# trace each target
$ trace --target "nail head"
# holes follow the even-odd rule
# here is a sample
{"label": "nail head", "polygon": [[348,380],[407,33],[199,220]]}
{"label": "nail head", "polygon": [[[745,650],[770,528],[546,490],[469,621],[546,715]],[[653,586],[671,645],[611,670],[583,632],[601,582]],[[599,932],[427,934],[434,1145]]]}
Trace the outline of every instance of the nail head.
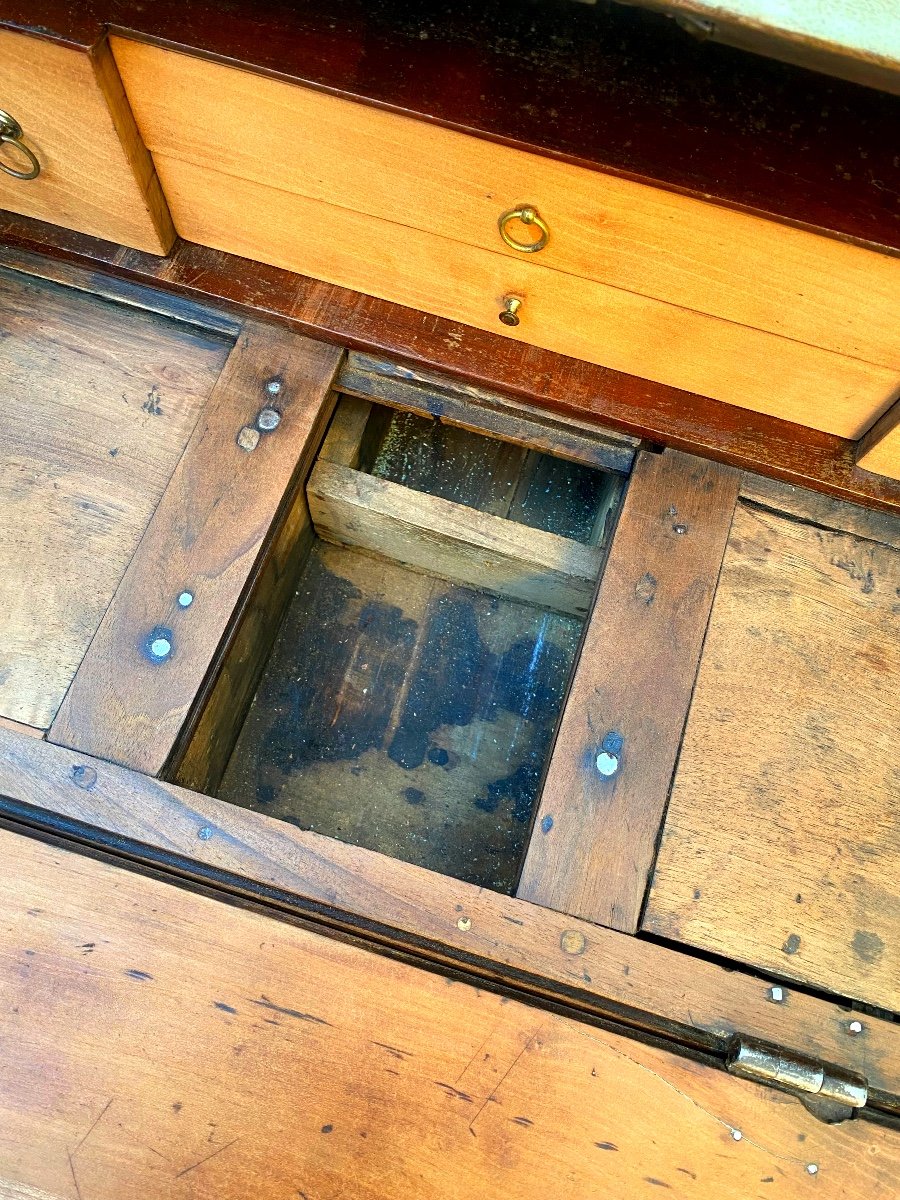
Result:
{"label": "nail head", "polygon": [[165,659],[170,655],[172,647],[168,638],[160,636],[153,638],[150,644],[150,651],[153,657],[157,659]]}
{"label": "nail head", "polygon": [[266,382],[266,391],[272,395],[276,395],[281,392],[283,384],[280,379],[274,378]]}
{"label": "nail head", "polygon": [[458,919],[457,924],[458,929],[463,932],[469,932],[472,923],[470,917],[463,916]]}
{"label": "nail head", "polygon": [[257,417],[257,428],[264,432],[270,432],[277,428],[281,421],[281,415],[276,409],[269,407],[265,407],[259,413]]}
{"label": "nail head", "polygon": [[190,591],[184,591],[178,595],[178,603],[181,608],[189,608],[195,598]]}
{"label": "nail head", "polygon": [[863,1032],[864,1025],[858,1020],[851,1020],[848,1025],[848,1030],[849,1034],[854,1036]]}
{"label": "nail head", "polygon": [[584,936],[580,931],[574,930],[567,930],[561,935],[560,944],[564,952],[573,955],[579,955],[583,953],[586,947],[586,940]]}
{"label": "nail head", "polygon": [[819,1169],[817,1163],[808,1163],[806,1169],[808,1174],[812,1175],[816,1175]]}
{"label": "nail head", "polygon": [[772,986],[769,990],[769,999],[773,1002],[778,1003],[782,1003],[784,999],[784,991],[782,987],[778,986]]}
{"label": "nail head", "polygon": [[617,772],[619,765],[619,760],[617,755],[602,749],[596,758],[596,766],[599,773],[605,777],[611,777]]}
{"label": "nail head", "polygon": [[246,452],[251,452],[255,449],[259,442],[260,434],[258,430],[250,426],[244,426],[240,431],[237,437],[237,443],[240,448]]}
{"label": "nail head", "polygon": [[211,839],[213,832],[211,828],[207,826],[199,828],[198,835],[198,839],[205,841]]}
{"label": "nail head", "polygon": [[738,1141],[742,1140],[743,1135],[741,1131],[736,1128],[731,1128],[731,1136],[733,1140]]}

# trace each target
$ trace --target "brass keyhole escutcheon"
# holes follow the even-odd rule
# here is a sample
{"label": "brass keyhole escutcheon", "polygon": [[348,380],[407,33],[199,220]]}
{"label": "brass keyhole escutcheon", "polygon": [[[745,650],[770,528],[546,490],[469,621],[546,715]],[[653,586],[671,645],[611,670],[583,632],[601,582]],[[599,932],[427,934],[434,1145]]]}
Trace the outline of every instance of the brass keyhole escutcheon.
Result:
{"label": "brass keyhole escutcheon", "polygon": [[[23,131],[19,123],[9,114],[0,109],[0,170],[13,177],[22,180],[30,180],[35,178],[39,175],[41,168],[39,161],[30,148],[22,142]],[[3,158],[3,148],[6,146],[12,146],[29,163],[26,170],[18,170]]]}
{"label": "brass keyhole escutcheon", "polygon": [[[522,205],[502,214],[498,221],[499,232],[505,243],[513,249],[526,253],[535,253],[545,248],[549,240],[550,233],[549,228],[534,206],[528,205]],[[541,237],[535,241],[523,242],[513,237],[508,227],[512,222],[517,220],[526,226],[535,225],[541,232]]]}

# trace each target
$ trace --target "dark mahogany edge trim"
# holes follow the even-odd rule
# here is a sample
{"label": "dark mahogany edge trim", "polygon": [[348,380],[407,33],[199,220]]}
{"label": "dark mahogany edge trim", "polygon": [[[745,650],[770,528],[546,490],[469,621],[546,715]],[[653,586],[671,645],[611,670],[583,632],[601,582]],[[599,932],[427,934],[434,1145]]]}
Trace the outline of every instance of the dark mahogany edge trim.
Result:
{"label": "dark mahogany edge trim", "polygon": [[290,272],[179,240],[165,260],[10,213],[0,213],[0,262],[15,267],[16,249],[47,256],[172,293],[203,304],[215,303],[241,315],[278,322],[314,338],[438,371],[466,383],[526,400],[536,406],[629,434],[658,446],[671,447],[852,502],[900,513],[900,482],[865,471],[856,465],[856,443],[813,429],[560,355]]}
{"label": "dark mahogany edge trim", "polygon": [[897,165],[889,150],[900,112],[900,97],[710,42],[699,45],[664,15],[626,6],[557,6],[484,4],[367,6],[355,0],[309,0],[296,8],[290,0],[262,0],[218,6],[214,0],[156,0],[149,5],[132,0],[88,0],[80,6],[61,0],[6,0],[0,26],[82,50],[92,50],[110,32],[317,89],[592,169],[599,169],[891,253],[900,253],[900,216],[896,204]]}

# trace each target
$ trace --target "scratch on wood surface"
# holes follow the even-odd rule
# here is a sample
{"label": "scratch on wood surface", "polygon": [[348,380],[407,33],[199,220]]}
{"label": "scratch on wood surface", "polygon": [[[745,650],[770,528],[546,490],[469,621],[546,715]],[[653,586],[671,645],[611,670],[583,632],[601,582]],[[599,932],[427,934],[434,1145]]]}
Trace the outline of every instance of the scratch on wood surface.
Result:
{"label": "scratch on wood surface", "polygon": [[71,1153],[71,1157],[77,1154],[90,1136],[100,1121],[109,1109],[113,1102],[114,1097],[109,1100]]}
{"label": "scratch on wood surface", "polygon": [[75,1171],[73,1160],[72,1152],[67,1150],[67,1155],[70,1169],[78,1200],[83,1200],[81,1191]]}
{"label": "scratch on wood surface", "polygon": [[498,1082],[469,1123],[469,1131],[472,1135],[476,1136],[473,1126],[489,1103],[495,1100],[499,1091],[521,1059],[538,1037],[542,1027],[538,1028],[528,1039]]}
{"label": "scratch on wood surface", "polygon": [[176,1179],[181,1177],[194,1170],[231,1147],[241,1139],[237,1137],[230,1142],[216,1149],[203,1158],[180,1171],[175,1176]]}
{"label": "scratch on wood surface", "polygon": [[315,1023],[328,1026],[330,1027],[330,1022],[318,1016],[276,1004],[263,995],[260,999],[254,1000],[249,1000],[249,1002],[254,1004],[296,1019]]}

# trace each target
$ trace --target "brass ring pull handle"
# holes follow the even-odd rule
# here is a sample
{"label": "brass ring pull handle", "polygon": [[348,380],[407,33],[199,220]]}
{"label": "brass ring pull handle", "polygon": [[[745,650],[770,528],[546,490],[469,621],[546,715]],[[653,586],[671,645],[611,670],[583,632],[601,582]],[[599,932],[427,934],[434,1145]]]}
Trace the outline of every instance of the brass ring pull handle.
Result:
{"label": "brass ring pull handle", "polygon": [[[550,234],[548,226],[533,206],[524,205],[506,212],[498,219],[498,228],[505,243],[513,249],[526,253],[534,253],[540,251],[547,245]],[[515,239],[509,232],[507,228],[508,224],[516,219],[527,225],[535,225],[541,232],[540,238],[533,242],[521,242]]]}
{"label": "brass ring pull handle", "polygon": [[[0,169],[7,174],[15,178],[23,180],[30,180],[35,178],[40,174],[41,166],[37,158],[30,148],[22,142],[23,132],[18,122],[6,112],[0,110]],[[26,170],[19,170],[10,165],[2,156],[2,148],[7,145],[14,146],[28,161],[30,167]]]}

